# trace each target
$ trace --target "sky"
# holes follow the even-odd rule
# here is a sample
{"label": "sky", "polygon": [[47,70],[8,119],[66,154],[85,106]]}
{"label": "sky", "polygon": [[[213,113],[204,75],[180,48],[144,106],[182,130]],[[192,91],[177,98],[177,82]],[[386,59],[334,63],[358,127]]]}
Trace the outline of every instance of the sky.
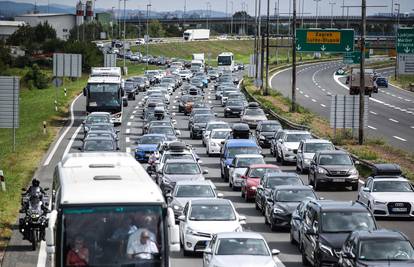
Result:
{"label": "sky", "polygon": [[[152,4],[151,10],[158,11],[168,11],[183,10],[186,2],[187,10],[206,9],[209,1],[212,10],[226,12],[226,1],[227,3],[227,12],[231,12],[232,2],[233,4],[233,12],[244,9],[248,11],[249,14],[254,15],[254,10],[255,2],[260,0],[127,0],[126,4],[128,9],[138,9],[145,10],[148,3]],[[388,6],[386,7],[372,7],[367,9],[367,14],[380,13],[391,13],[391,9],[392,3],[400,3],[401,8],[400,12],[414,13],[414,0],[367,0],[367,6]],[[328,2],[334,2],[333,9],[333,15],[342,15],[343,10],[341,7],[343,4],[356,6],[361,4],[361,0],[319,0],[319,15],[331,15],[331,6]],[[36,3],[39,5],[47,5],[48,1],[52,3],[76,6],[75,5],[78,0],[9,0],[16,2]],[[306,15],[316,15],[316,4],[315,0],[297,0],[298,5],[305,2],[305,13],[311,13]],[[111,9],[112,6],[118,7],[118,0],[96,0],[95,4],[97,8],[104,8]],[[289,13],[289,0],[279,0],[280,6],[280,13]],[[360,15],[360,8],[349,8],[349,15]],[[266,12],[267,0],[261,0],[262,6],[261,11],[263,15]],[[271,14],[274,15],[275,4],[278,0],[270,0]],[[346,8],[344,11],[346,16]]]}

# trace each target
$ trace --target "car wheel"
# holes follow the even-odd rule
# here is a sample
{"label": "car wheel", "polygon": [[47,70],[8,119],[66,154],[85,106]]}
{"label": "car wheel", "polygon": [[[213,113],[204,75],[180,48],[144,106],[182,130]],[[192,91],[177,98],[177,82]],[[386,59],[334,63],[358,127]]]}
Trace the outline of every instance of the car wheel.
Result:
{"label": "car wheel", "polygon": [[276,156],[276,161],[279,162],[281,161],[281,159],[278,152],[277,147],[275,153],[276,154],[275,158]]}
{"label": "car wheel", "polygon": [[192,255],[191,252],[184,249],[183,250],[183,255],[186,256],[191,256]]}
{"label": "car wheel", "polygon": [[270,224],[268,220],[266,215],[264,215],[265,225],[269,225]]}
{"label": "car wheel", "polygon": [[224,113],[224,117],[227,118],[228,118],[228,117],[227,113]]}
{"label": "car wheel", "polygon": [[302,172],[298,165],[296,165],[296,172],[300,174],[302,173]]}
{"label": "car wheel", "polygon": [[312,186],[314,186],[314,182],[311,178],[311,176],[312,175],[308,174],[308,184]]}
{"label": "car wheel", "polygon": [[194,139],[192,131],[190,133],[190,138],[193,139]]}
{"label": "car wheel", "polygon": [[229,180],[229,187],[232,188],[233,187],[231,181],[230,177],[228,180]]}
{"label": "car wheel", "polygon": [[244,198],[246,197],[246,195],[242,187],[241,190],[241,197]]}
{"label": "car wheel", "polygon": [[258,205],[256,199],[255,202],[255,208],[256,210],[260,210],[259,206]]}
{"label": "car wheel", "polygon": [[298,242],[294,239],[293,234],[291,229],[290,232],[290,242],[292,245],[296,245],[297,243]]}
{"label": "car wheel", "polygon": [[356,185],[352,185],[352,191],[357,191],[358,189],[358,184],[354,184]]}
{"label": "car wheel", "polygon": [[271,231],[277,231],[278,229],[278,228],[273,222],[272,220],[270,223],[270,227]]}
{"label": "car wheel", "polygon": [[282,152],[281,159],[281,165],[283,166],[287,164],[287,162],[286,162],[283,154]]}
{"label": "car wheel", "polygon": [[318,181],[315,177],[313,182],[315,191],[317,191],[321,190],[321,186],[322,187],[320,183],[318,183]]}
{"label": "car wheel", "polygon": [[135,100],[136,100],[136,94],[134,92],[132,99]]}

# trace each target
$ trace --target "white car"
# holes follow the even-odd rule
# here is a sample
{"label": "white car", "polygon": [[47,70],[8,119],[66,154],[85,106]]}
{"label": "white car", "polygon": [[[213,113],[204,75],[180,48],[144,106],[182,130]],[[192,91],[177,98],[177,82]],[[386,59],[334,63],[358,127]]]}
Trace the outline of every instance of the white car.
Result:
{"label": "white car", "polygon": [[226,140],[227,136],[231,133],[231,129],[213,129],[210,133],[208,137],[206,139],[206,154],[209,156],[221,154],[220,153],[222,145],[222,142]]}
{"label": "white car", "polygon": [[192,78],[193,74],[190,70],[184,69],[186,70],[182,70],[179,72],[179,76],[184,80],[190,80]]}
{"label": "white car", "polygon": [[259,154],[241,154],[235,156],[230,166],[229,173],[229,186],[235,190],[241,188],[243,180],[241,177],[246,171],[249,166],[255,164],[265,164],[265,162],[263,156]]}
{"label": "white car", "polygon": [[358,196],[358,200],[366,205],[376,217],[414,217],[414,188],[410,181],[402,177],[369,177],[364,185],[360,190]]}
{"label": "white car", "polygon": [[246,217],[238,214],[230,200],[224,199],[202,199],[198,200],[190,200],[184,208],[183,215],[179,216],[180,241],[183,247],[184,256],[186,256],[193,252],[200,252],[204,250],[214,234],[222,232],[242,232],[243,230],[242,225],[246,223]]}
{"label": "white car", "polygon": [[277,148],[276,149],[276,157],[277,161],[281,161],[282,165],[288,162],[296,162],[297,154],[298,147],[301,140],[312,139],[311,133],[307,131],[293,130],[283,130],[283,134],[281,135],[280,139],[276,141]]}
{"label": "white car", "polygon": [[205,147],[206,145],[208,140],[207,140],[209,136],[211,131],[214,129],[230,129],[230,127],[228,123],[223,121],[212,121],[208,122],[204,131],[202,135],[202,142]]}
{"label": "white car", "polygon": [[203,259],[203,267],[248,267],[252,266],[273,267],[277,266],[274,257],[280,253],[280,251],[276,249],[270,250],[267,243],[262,235],[252,232],[231,232],[229,233],[221,233],[214,235],[211,241],[204,252]]}

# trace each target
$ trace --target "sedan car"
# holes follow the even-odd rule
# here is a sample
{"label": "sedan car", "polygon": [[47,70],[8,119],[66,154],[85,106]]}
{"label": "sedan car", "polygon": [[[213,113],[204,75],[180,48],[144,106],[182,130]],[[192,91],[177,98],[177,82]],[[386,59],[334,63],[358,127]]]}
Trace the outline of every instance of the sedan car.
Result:
{"label": "sedan car", "polygon": [[255,135],[258,143],[261,147],[270,147],[270,142],[273,137],[275,132],[280,129],[282,129],[282,126],[279,121],[275,120],[266,120],[264,121],[260,121],[257,126]]}
{"label": "sedan car", "polygon": [[258,233],[248,232],[233,232],[229,233],[219,233],[213,236],[213,237],[207,248],[205,249],[203,257],[203,267],[215,267],[219,266],[234,267],[248,267],[253,266],[274,267],[276,264],[274,257],[280,253],[277,249],[270,250],[263,236]]}
{"label": "sedan car", "polygon": [[135,157],[137,161],[142,162],[148,162],[150,155],[156,151],[158,144],[167,140],[166,136],[163,134],[147,134],[142,136],[141,136],[137,142],[138,145],[135,150]]}
{"label": "sedan car", "polygon": [[317,199],[316,195],[314,191],[311,187],[303,185],[299,186],[292,186],[288,185],[286,186],[278,186],[273,189],[267,199],[265,206],[265,224],[269,225],[272,231],[274,231],[280,228],[290,228],[291,216],[294,211],[300,203],[302,201],[308,199]]}
{"label": "sedan car", "polygon": [[169,126],[153,126],[148,129],[148,134],[164,134],[167,138],[169,140],[176,140],[178,135],[179,137],[181,134],[179,130],[175,130],[173,127]]}
{"label": "sedan car", "polygon": [[119,150],[117,143],[118,142],[111,137],[89,137],[84,140],[83,145],[79,150],[83,152],[114,152],[118,150]]}
{"label": "sedan car", "polygon": [[335,147],[332,142],[328,140],[318,139],[305,139],[307,140],[302,140],[299,145],[297,152],[297,157],[296,168],[297,172],[302,173],[306,173],[309,169],[310,163],[312,160],[316,152],[324,150],[335,150]]}
{"label": "sedan car", "polygon": [[230,127],[228,123],[223,121],[211,121],[209,122],[208,122],[204,131],[203,130],[202,138],[202,142],[205,147],[207,143],[208,143],[210,134],[212,130],[217,129],[230,129]]}
{"label": "sedan car", "polygon": [[204,251],[214,234],[222,232],[242,232],[243,230],[242,225],[246,223],[246,217],[238,214],[232,202],[226,199],[205,199],[201,200],[192,200],[187,203],[184,209],[184,214],[178,217],[179,221],[180,235],[180,240],[183,247],[183,250],[185,257],[193,252],[200,252]]}
{"label": "sedan car", "polygon": [[219,155],[221,150],[222,144],[222,142],[224,142],[231,131],[231,129],[225,129],[213,129],[210,133],[208,137],[206,139],[206,154],[209,156],[215,155]]}
{"label": "sedan car", "polygon": [[128,98],[129,99],[135,100],[136,98],[136,94],[138,93],[138,89],[133,80],[132,79],[130,80],[125,81],[124,86],[124,91]]}
{"label": "sedan car", "polygon": [[243,180],[241,177],[246,171],[249,166],[253,164],[265,164],[265,162],[263,156],[259,154],[243,154],[239,155],[235,155],[235,156],[232,162],[229,167],[229,185],[233,190],[237,190],[241,188]]}
{"label": "sedan car", "polygon": [[260,181],[264,176],[266,174],[281,172],[280,168],[276,165],[270,164],[251,164],[247,169],[245,173],[241,176],[242,180],[241,193],[241,197],[246,200],[246,202],[251,200],[255,198],[257,187],[259,185]]}
{"label": "sedan car", "polygon": [[240,117],[241,113],[242,113],[244,108],[244,104],[243,100],[228,100],[225,105],[224,112],[224,116],[225,118],[232,117]]}
{"label": "sedan car", "polygon": [[293,130],[283,130],[283,134],[281,135],[279,140],[276,140],[276,157],[277,161],[280,161],[283,165],[289,162],[296,162],[297,152],[299,145],[301,140],[311,139],[312,137],[311,133],[307,131]]}
{"label": "sedan car", "polygon": [[92,124],[101,123],[112,123],[111,116],[111,114],[107,112],[91,112],[83,122],[83,126],[84,134],[86,134],[89,130],[89,129]]}
{"label": "sedan car", "polygon": [[266,121],[267,119],[267,117],[263,110],[259,108],[251,108],[247,107],[242,113],[240,119],[240,121],[248,124],[250,128],[256,128],[258,123],[261,121]]}
{"label": "sedan car", "polygon": [[383,87],[387,88],[388,86],[388,82],[387,78],[383,77],[377,77],[375,81],[375,82],[378,88],[379,87]]}
{"label": "sedan car", "polygon": [[353,160],[348,152],[337,150],[339,151],[320,151],[316,153],[311,163],[309,171],[308,178],[309,184],[314,186],[316,190],[320,190],[324,185],[329,184],[334,184],[344,186],[351,186],[353,191],[356,191],[358,188],[359,179],[359,175],[358,171],[355,166]]}
{"label": "sedan car", "polygon": [[119,130],[115,129],[112,123],[94,123],[87,127],[88,131],[85,132],[85,137],[87,136],[89,132],[94,131],[105,131],[110,132],[113,136],[116,139],[119,132]]}
{"label": "sedan car", "polygon": [[192,125],[190,131],[190,137],[191,139],[200,138],[202,137],[202,134],[205,129],[207,124],[209,121],[213,121],[215,118],[215,116],[210,114],[205,114],[201,115],[195,115],[193,121],[192,120]]}
{"label": "sedan car", "polygon": [[184,208],[188,201],[192,200],[201,199],[218,198],[222,198],[224,194],[216,193],[215,189],[215,185],[209,180],[192,181],[190,180],[184,180],[177,182],[172,192],[166,195],[167,201],[169,205],[173,209],[176,220],[182,215]]}

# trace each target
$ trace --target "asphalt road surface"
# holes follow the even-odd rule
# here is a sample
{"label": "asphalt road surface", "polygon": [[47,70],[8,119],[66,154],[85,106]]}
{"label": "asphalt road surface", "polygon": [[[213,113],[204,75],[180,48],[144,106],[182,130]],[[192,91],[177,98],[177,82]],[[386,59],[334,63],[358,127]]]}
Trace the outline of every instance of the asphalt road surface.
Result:
{"label": "asphalt road surface", "polygon": [[[391,146],[412,152],[414,147],[414,93],[403,90],[390,85],[386,88],[379,88],[379,93],[372,95],[369,102],[369,107],[368,122],[366,130],[368,137],[375,138],[382,138]],[[296,94],[298,103],[303,106],[329,120],[331,99],[332,95],[345,95],[349,94],[345,81],[345,77],[333,75],[339,68],[344,66],[340,61],[299,66],[297,70],[297,85]],[[287,69],[271,77],[271,86],[279,91],[284,95],[291,98],[291,69]],[[392,70],[389,68],[377,71],[384,76],[388,76],[392,74]]]}
{"label": "asphalt road surface", "polygon": [[[277,266],[302,266],[301,259],[298,249],[289,243],[289,235],[288,231],[272,232],[269,227],[264,224],[264,218],[254,207],[254,203],[246,203],[241,197],[240,192],[232,191],[220,177],[219,158],[207,156],[200,140],[191,140],[187,128],[188,118],[180,113],[175,114],[178,128],[182,132],[181,139],[193,146],[203,162],[201,168],[210,170],[207,178],[214,182],[219,192],[223,193],[226,198],[233,201],[239,213],[247,217],[246,231],[254,231],[263,234],[271,247],[282,251],[278,258],[283,262]],[[40,179],[44,187],[51,185],[53,170],[65,152],[77,152],[81,144],[81,137],[79,133],[80,125],[85,115],[85,99],[81,96],[74,101],[73,108],[73,124],[68,128],[64,128],[45,156],[35,176]],[[11,267],[42,266],[47,266],[44,242],[43,241],[39,251],[31,251],[29,242],[23,241],[16,224],[15,229],[4,259],[2,267]],[[143,122],[140,116],[142,110],[139,104],[142,94],[141,92],[137,100],[129,102],[129,106],[124,111],[123,122],[120,128],[120,145],[122,151],[132,152],[134,148],[137,137],[141,135]],[[411,221],[385,220],[379,222],[381,227],[401,230],[409,236],[410,240],[414,242],[414,229]],[[172,267],[195,267],[202,266],[201,256],[185,257],[181,252],[172,254]],[[318,195],[327,199],[355,201],[357,193],[349,190],[318,192]],[[209,101],[218,115],[218,119],[230,122],[237,122],[238,118],[224,119],[223,110],[218,101],[214,100],[214,90],[211,84],[210,88],[206,90],[206,101]],[[170,112],[177,112],[177,106],[174,102],[175,98],[179,93],[178,89],[171,98]],[[276,159],[269,155],[269,150],[265,148],[266,162],[276,164]],[[281,170],[295,172],[295,166],[283,166]],[[307,175],[302,175],[303,180],[307,183]],[[311,71],[318,70],[312,66]],[[298,70],[310,67],[302,67]],[[331,63],[332,68],[336,65]],[[303,73],[308,71],[303,69]],[[277,77],[277,81],[282,81]],[[305,98],[300,98],[301,102]],[[299,87],[304,85],[300,83]]]}

